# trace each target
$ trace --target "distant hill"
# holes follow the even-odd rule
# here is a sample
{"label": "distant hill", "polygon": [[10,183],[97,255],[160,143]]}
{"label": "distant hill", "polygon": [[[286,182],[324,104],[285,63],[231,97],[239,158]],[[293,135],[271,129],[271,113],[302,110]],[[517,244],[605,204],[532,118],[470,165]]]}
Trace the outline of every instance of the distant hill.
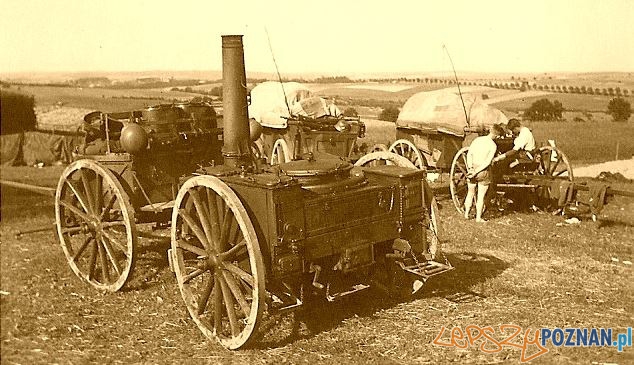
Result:
{"label": "distant hill", "polygon": [[[526,81],[542,85],[580,86],[584,85],[605,88],[611,87],[625,89],[634,89],[634,72],[591,72],[587,73],[571,72],[515,73],[474,72],[457,70],[458,77],[461,82],[491,81],[496,82]],[[222,79],[222,71],[213,70],[172,71],[157,70],[153,71],[89,72],[80,72],[0,73],[0,80],[23,83],[63,83],[69,80],[97,78],[107,78],[113,81],[125,81],[150,78],[185,80],[198,80],[213,81]],[[324,77],[340,77],[344,76],[354,81],[363,80],[401,80],[431,79],[436,78],[453,80],[454,76],[452,71],[436,71],[434,72],[384,72],[362,73],[334,74],[326,72],[294,73],[282,73],[283,79],[294,79],[313,80]],[[247,70],[247,77],[251,79],[264,79],[275,80],[279,77],[274,72],[260,72]]]}

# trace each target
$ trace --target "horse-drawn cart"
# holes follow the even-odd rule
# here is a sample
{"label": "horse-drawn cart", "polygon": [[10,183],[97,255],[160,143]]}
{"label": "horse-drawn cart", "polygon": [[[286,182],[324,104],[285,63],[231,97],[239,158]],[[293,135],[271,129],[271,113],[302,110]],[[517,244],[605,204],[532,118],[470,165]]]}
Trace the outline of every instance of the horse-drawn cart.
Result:
{"label": "horse-drawn cart", "polygon": [[467,146],[473,138],[493,124],[506,123],[508,118],[498,110],[489,106],[478,100],[471,98],[466,98],[464,108],[460,97],[452,88],[428,92],[422,92],[414,95],[404,104],[396,122],[396,139],[386,150],[407,158],[418,168],[425,168],[428,172],[446,172],[450,169],[454,156],[462,147]]}
{"label": "horse-drawn cart", "polygon": [[62,173],[56,191],[55,200],[57,232],[66,257],[74,273],[99,290],[117,291],[124,285],[130,276],[134,266],[135,249],[138,237],[152,231],[152,227],[140,230],[140,226],[167,227],[171,218],[171,211],[181,176],[192,173],[202,165],[210,165],[223,161],[220,152],[222,130],[216,127],[214,108],[205,103],[182,103],[173,105],[159,105],[138,111],[114,113],[92,112],[85,117],[85,143],[80,147],[75,159]]}
{"label": "horse-drawn cart", "polygon": [[[572,167],[568,159],[560,149],[553,145],[548,145],[539,148],[528,157],[524,157],[510,161],[504,161],[494,164],[491,169],[494,189],[490,189],[490,197],[497,198],[514,191],[519,191],[531,203],[545,204],[549,197],[548,188],[556,185],[561,181],[573,182],[573,172]],[[467,154],[470,147],[463,147],[455,155],[452,162],[450,172],[450,190],[452,199],[456,208],[459,212],[464,213],[464,204],[467,194]],[[498,155],[513,150],[513,140],[511,136],[496,140]]]}
{"label": "horse-drawn cart", "polygon": [[362,153],[356,143],[357,139],[363,137],[365,132],[365,124],[357,117],[344,117],[335,105],[321,97],[313,96],[310,90],[301,84],[294,82],[283,83],[270,81],[257,85],[251,90],[249,111],[251,116],[262,128],[262,136],[255,142],[256,150],[269,164],[273,165],[300,159],[309,154],[327,154],[352,160],[358,159]]}

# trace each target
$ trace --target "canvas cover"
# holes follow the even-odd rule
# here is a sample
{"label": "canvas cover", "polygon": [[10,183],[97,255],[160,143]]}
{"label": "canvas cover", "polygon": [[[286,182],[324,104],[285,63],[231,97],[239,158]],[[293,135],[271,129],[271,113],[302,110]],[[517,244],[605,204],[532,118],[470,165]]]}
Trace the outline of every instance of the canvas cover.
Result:
{"label": "canvas cover", "polygon": [[0,135],[0,144],[1,148],[0,157],[0,162],[1,166],[11,166],[18,165],[22,163],[22,156],[21,154],[24,137],[24,133],[14,133],[12,134],[6,134]]}
{"label": "canvas cover", "polygon": [[[462,137],[466,134],[464,128],[468,126],[465,117],[465,113],[460,96],[455,88],[434,91],[417,93],[408,99],[401,110],[396,123],[397,127],[412,128],[450,134]],[[482,127],[487,128],[494,124],[507,123],[508,119],[501,111],[477,100],[472,96],[463,95],[465,107],[469,121],[469,127]]]}
{"label": "canvas cover", "polygon": [[[305,85],[295,82],[286,82],[282,83],[275,81],[267,81],[257,85],[252,89],[250,94],[249,117],[254,119],[259,122],[262,126],[274,128],[287,128],[287,122],[283,117],[289,117],[289,107],[292,111],[301,100],[311,97],[312,93]],[[285,97],[288,103],[288,107],[285,101]]]}
{"label": "canvas cover", "polygon": [[333,116],[337,117],[341,114],[340,110],[332,103],[323,98],[315,96],[303,99],[293,105],[291,109],[291,115],[300,115],[312,118],[318,118],[326,116]]}

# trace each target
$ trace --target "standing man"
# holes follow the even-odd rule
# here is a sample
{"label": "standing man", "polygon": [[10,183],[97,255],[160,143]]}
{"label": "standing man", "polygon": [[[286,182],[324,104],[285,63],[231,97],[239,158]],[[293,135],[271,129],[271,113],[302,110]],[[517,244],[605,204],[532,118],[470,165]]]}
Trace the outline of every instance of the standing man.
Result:
{"label": "standing man", "polygon": [[477,188],[476,211],[476,222],[486,222],[482,217],[482,213],[484,209],[484,200],[491,181],[491,175],[489,168],[494,158],[497,148],[497,146],[494,140],[504,134],[504,129],[500,126],[496,124],[491,127],[488,135],[478,137],[471,142],[467,155],[467,180],[468,190],[465,202],[465,218],[468,219]]}
{"label": "standing man", "polygon": [[[497,162],[505,159],[509,157],[527,159],[533,161],[533,152],[536,147],[535,140],[532,133],[529,128],[522,126],[518,119],[512,118],[507,124],[507,128],[513,132],[514,138],[513,149],[495,158],[492,162]],[[511,167],[515,167],[512,164]]]}

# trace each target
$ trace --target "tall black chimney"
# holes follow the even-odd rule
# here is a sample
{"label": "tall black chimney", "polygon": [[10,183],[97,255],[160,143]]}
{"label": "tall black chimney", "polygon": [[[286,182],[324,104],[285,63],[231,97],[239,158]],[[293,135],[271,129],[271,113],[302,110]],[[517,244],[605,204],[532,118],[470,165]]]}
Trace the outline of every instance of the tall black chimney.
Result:
{"label": "tall black chimney", "polygon": [[224,144],[222,150],[225,165],[231,167],[238,167],[250,164],[250,144],[247,97],[247,90],[242,35],[223,35],[222,40],[223,72],[223,105],[224,113],[223,122]]}

